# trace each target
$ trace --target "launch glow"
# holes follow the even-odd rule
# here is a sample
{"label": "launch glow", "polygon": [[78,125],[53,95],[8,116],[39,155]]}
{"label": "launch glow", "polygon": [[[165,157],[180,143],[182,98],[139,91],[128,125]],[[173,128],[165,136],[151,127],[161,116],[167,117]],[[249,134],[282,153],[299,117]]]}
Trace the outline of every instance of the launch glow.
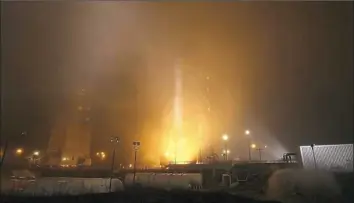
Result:
{"label": "launch glow", "polygon": [[173,99],[173,111],[171,119],[170,117],[171,126],[166,132],[167,139],[165,143],[166,149],[165,147],[164,153],[165,157],[171,162],[179,163],[194,160],[198,152],[198,136],[194,136],[196,133],[191,129],[186,126],[186,120],[184,116],[183,95],[183,84],[182,75],[180,67],[180,64],[177,64],[175,68],[175,73],[174,77],[175,89]]}

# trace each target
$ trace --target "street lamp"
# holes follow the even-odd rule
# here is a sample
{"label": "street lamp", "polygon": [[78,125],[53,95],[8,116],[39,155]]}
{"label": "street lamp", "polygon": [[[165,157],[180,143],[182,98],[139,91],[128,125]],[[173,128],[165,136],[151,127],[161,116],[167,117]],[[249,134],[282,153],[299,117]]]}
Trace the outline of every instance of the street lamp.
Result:
{"label": "street lamp", "polygon": [[105,152],[97,152],[96,155],[98,157],[102,160],[105,159],[106,155]]}
{"label": "street lamp", "polygon": [[[9,139],[7,138],[5,138],[4,141],[4,147],[3,151],[1,155],[2,155],[1,158],[0,166],[1,166],[3,165],[7,150],[8,146]],[[27,136],[27,132],[26,131],[22,131],[20,135],[20,137],[22,137]]]}
{"label": "street lamp", "polygon": [[252,158],[252,149],[255,149],[256,148],[256,144],[249,144],[249,159],[251,162]]}
{"label": "street lamp", "polygon": [[[227,134],[224,134],[222,137],[222,138],[225,142],[224,151],[227,152],[228,151],[227,142],[229,138]],[[228,153],[223,154],[225,155],[225,160],[228,160]]]}
{"label": "street lamp", "polygon": [[36,159],[37,161],[36,157],[37,159],[40,153],[39,151],[34,151],[32,154],[32,165],[35,165],[36,163]]}
{"label": "street lamp", "polygon": [[226,154],[226,153],[229,154],[230,152],[230,150],[223,150],[223,153]]}
{"label": "street lamp", "polygon": [[101,159],[105,159],[106,155],[104,152],[101,152]]}
{"label": "street lamp", "polygon": [[262,159],[262,151],[266,149],[267,147],[267,145],[265,145],[264,148],[259,148],[255,149],[259,152],[259,158],[261,162]]}
{"label": "street lamp", "polygon": [[135,184],[136,174],[136,167],[137,153],[138,149],[139,151],[140,145],[140,141],[135,141],[133,142],[134,154],[134,171],[133,180],[133,184]]}
{"label": "street lamp", "polygon": [[17,156],[18,155],[22,155],[23,153],[23,149],[21,148],[17,148],[15,152]]}
{"label": "street lamp", "polygon": [[223,150],[223,154],[222,155],[226,157],[226,155],[227,157],[229,153],[230,155],[230,150]]}
{"label": "street lamp", "polygon": [[251,144],[251,140],[249,134],[250,136],[250,131],[249,130],[245,130],[245,135],[247,136],[248,140],[248,150],[249,156],[249,160],[250,162],[252,158],[251,157],[251,146],[252,148]]}
{"label": "street lamp", "polygon": [[[113,152],[112,156],[111,169],[111,175],[110,180],[109,191],[111,192],[112,179],[114,171],[114,167],[115,157],[116,146],[120,141],[120,139],[116,136],[112,137],[111,137],[110,141],[113,145]],[[105,154],[102,152],[100,153],[101,157],[103,157],[103,154],[105,158]]]}

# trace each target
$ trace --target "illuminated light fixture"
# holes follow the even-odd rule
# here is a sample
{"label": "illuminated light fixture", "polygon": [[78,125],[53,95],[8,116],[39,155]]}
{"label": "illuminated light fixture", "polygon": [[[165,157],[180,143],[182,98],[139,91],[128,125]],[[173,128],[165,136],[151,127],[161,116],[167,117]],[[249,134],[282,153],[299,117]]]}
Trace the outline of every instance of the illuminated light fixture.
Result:
{"label": "illuminated light fixture", "polygon": [[21,155],[23,153],[23,149],[22,148],[18,148],[17,150],[16,148],[16,153],[17,155]]}
{"label": "illuminated light fixture", "polygon": [[230,152],[230,150],[223,150],[223,153],[226,154],[226,153],[229,154]]}

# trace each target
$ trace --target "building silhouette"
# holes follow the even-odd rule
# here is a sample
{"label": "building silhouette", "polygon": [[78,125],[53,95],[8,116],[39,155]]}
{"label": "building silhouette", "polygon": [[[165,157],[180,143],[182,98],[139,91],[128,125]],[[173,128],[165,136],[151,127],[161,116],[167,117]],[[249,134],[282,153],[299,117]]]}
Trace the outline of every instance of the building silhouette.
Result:
{"label": "building silhouette", "polygon": [[91,107],[89,98],[86,89],[82,88],[71,94],[66,102],[62,111],[59,115],[52,130],[48,145],[46,163],[44,164],[53,165],[66,165],[70,166],[77,165],[91,165],[90,151],[91,147]]}

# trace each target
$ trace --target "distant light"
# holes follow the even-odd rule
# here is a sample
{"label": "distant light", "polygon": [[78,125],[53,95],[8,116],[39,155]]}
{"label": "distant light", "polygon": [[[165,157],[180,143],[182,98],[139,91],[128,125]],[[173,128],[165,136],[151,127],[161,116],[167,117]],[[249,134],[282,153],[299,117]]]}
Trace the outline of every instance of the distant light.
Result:
{"label": "distant light", "polygon": [[132,168],[132,164],[129,164],[129,168]]}
{"label": "distant light", "polygon": [[250,133],[249,129],[248,131],[247,129],[245,132],[246,135],[249,135]]}
{"label": "distant light", "polygon": [[106,155],[105,152],[97,152],[96,155],[97,156],[101,159],[105,159]]}
{"label": "distant light", "polygon": [[113,143],[119,143],[120,142],[120,138],[116,137],[111,137],[110,142]]}
{"label": "distant light", "polygon": [[267,148],[267,145],[265,145],[264,148]]}
{"label": "distant light", "polygon": [[18,148],[17,150],[16,148],[16,153],[17,155],[21,155],[23,153],[23,149],[22,148]]}
{"label": "distant light", "polygon": [[206,76],[206,80],[209,80],[211,78],[208,76]]}
{"label": "distant light", "polygon": [[167,152],[163,155],[165,155],[165,157],[169,157],[169,153]]}
{"label": "distant light", "polygon": [[229,154],[230,152],[230,150],[223,150],[223,153],[226,154],[226,153]]}
{"label": "distant light", "polygon": [[83,109],[83,107],[82,106],[78,106],[77,110],[78,109],[80,111],[84,110]]}
{"label": "distant light", "polygon": [[255,144],[251,144],[251,148],[256,148],[256,145]]}
{"label": "distant light", "polygon": [[223,140],[227,141],[228,139],[228,135],[226,134],[225,133],[222,137]]}
{"label": "distant light", "polygon": [[35,151],[34,150],[33,155],[38,156],[39,155],[39,151]]}
{"label": "distant light", "polygon": [[69,159],[67,157],[63,157],[62,160],[63,161],[67,161]]}

